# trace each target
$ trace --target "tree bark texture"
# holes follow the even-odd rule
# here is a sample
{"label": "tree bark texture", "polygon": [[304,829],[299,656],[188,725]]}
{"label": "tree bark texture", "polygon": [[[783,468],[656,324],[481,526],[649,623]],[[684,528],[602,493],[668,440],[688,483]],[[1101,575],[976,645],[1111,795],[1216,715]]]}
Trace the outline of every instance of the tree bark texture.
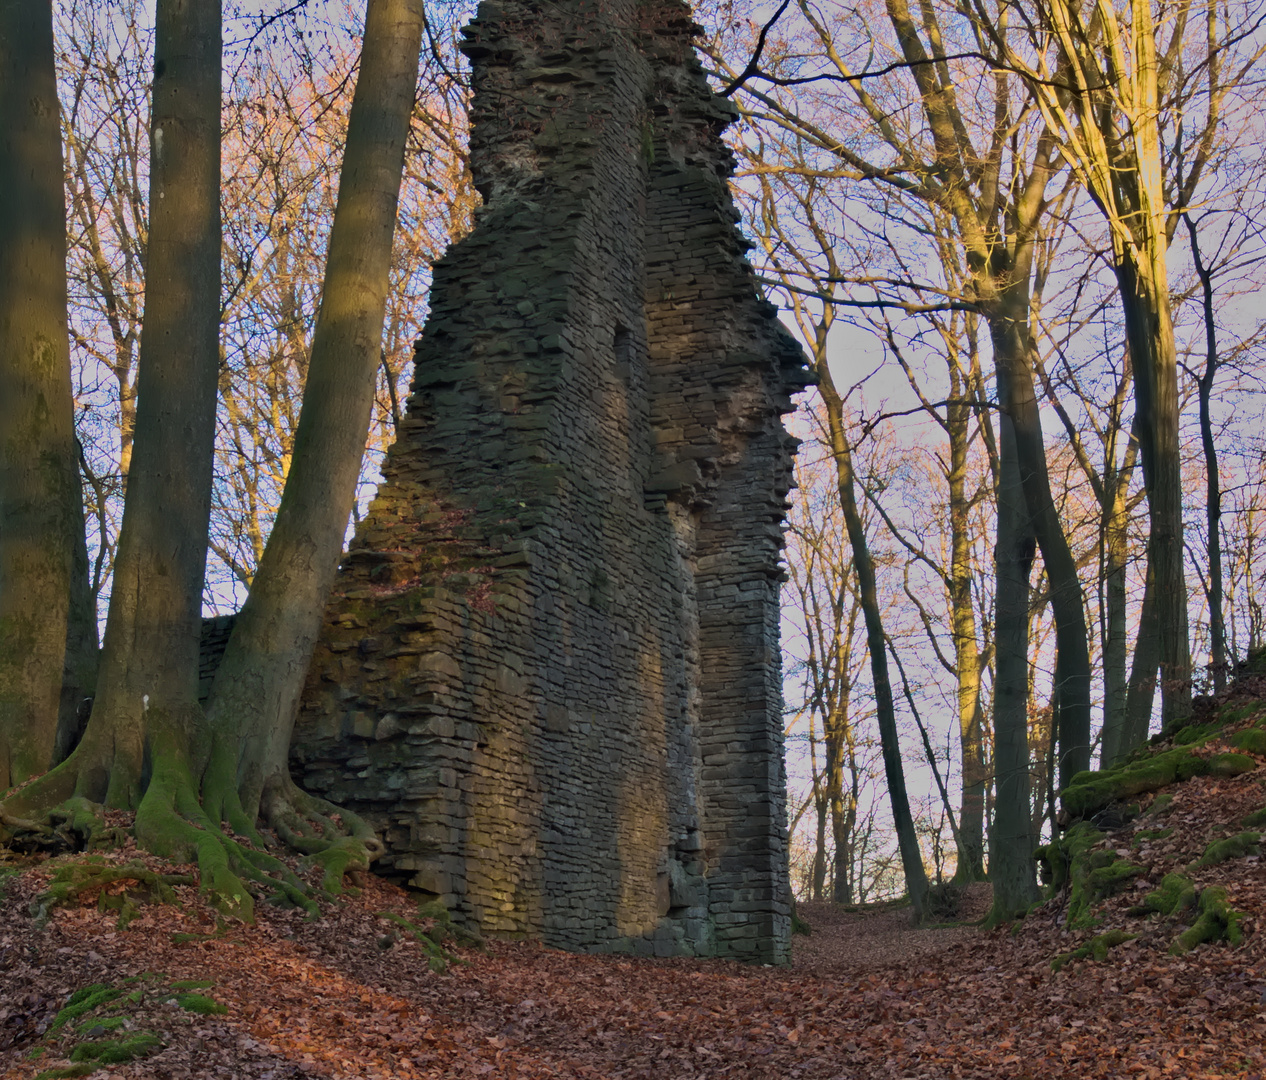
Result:
{"label": "tree bark texture", "polygon": [[1057,649],[1060,659],[1055,691],[1058,704],[1059,730],[1053,733],[1057,746],[1059,784],[1062,788],[1075,773],[1091,767],[1091,670],[1084,599],[1075,561],[1065,535],[1052,497],[1030,353],[1028,258],[1018,258],[1016,279],[1006,284],[987,314],[995,354],[999,404],[1009,423],[1027,514],[1046,569],[1056,627]]}
{"label": "tree bark texture", "polygon": [[359,77],[353,100],[323,290],[291,468],[273,529],[214,683],[207,710],[234,774],[224,793],[230,807],[236,794],[248,821],[253,821],[266,789],[278,796],[290,788],[287,756],[294,718],[340,554],[354,498],[373,402],[405,145],[415,95],[423,21],[420,0],[369,0]]}
{"label": "tree bark texture", "polygon": [[135,436],[96,699],[83,742],[67,764],[75,765],[75,794],[113,806],[138,808],[137,837],[161,850],[170,847],[149,807],[170,801],[177,775],[195,774],[206,751],[205,729],[197,699],[200,625],[211,489],[219,354],[221,20],[217,0],[159,1],[156,14],[145,313],[140,352]]}
{"label": "tree bark texture", "polygon": [[[1152,237],[1147,249],[1121,245],[1116,267],[1134,373],[1140,453],[1149,506],[1148,560],[1155,585],[1153,614],[1158,642],[1163,725],[1190,713],[1191,667],[1183,540],[1181,460],[1176,348],[1170,312],[1162,233]],[[1141,622],[1140,635],[1150,628]]]}
{"label": "tree bark texture", "polygon": [[68,343],[65,220],[61,138],[55,74],[51,3],[46,0],[0,0],[0,791],[45,771],[53,764],[67,632],[67,618],[76,531],[82,532]]}
{"label": "tree bark texture", "polygon": [[999,418],[1000,477],[997,504],[996,586],[995,601],[994,780],[996,794],[990,837],[990,877],[994,889],[993,920],[1010,919],[1026,909],[1038,897],[1030,837],[1030,770],[1028,728],[1030,571],[1037,547],[1021,483],[1014,430],[1010,417],[1004,412]]}
{"label": "tree bark texture", "polygon": [[1208,597],[1211,647],[1210,664],[1215,692],[1219,693],[1225,688],[1230,669],[1224,613],[1224,591],[1220,529],[1221,495],[1218,459],[1211,416],[1211,397],[1219,363],[1213,273],[1203,260],[1197,227],[1188,212],[1182,216],[1187,227],[1194,263],[1201,285],[1206,351],[1204,370],[1197,382],[1201,439],[1206,475],[1206,515],[1208,574]]}

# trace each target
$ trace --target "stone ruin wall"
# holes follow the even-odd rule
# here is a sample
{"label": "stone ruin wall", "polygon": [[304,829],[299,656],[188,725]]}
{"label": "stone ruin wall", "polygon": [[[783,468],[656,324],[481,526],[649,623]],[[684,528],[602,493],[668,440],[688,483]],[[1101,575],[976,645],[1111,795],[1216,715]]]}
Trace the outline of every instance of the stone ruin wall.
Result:
{"label": "stone ruin wall", "polygon": [[547,6],[484,0],[463,46],[475,69],[471,164],[483,200],[473,232],[436,264],[429,322],[419,343],[407,414],[384,464],[382,485],[343,562],[297,724],[291,764],[302,785],[363,814],[379,828],[389,851],[377,868],[436,896],[473,927],[572,949],[722,955],[774,963],[787,959],[789,922],[778,626],[781,532],[794,443],[779,421],[806,380],[802,354],[757,291],[726,184],[733,161],[718,137],[733,109],[709,90],[690,43],[696,29],[684,4],[575,0]]}

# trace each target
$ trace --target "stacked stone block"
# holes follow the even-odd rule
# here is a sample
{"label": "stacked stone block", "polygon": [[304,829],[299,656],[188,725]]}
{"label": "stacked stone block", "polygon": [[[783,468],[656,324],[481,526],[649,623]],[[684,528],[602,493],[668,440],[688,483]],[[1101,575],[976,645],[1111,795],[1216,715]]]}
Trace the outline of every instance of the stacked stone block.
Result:
{"label": "stacked stone block", "polygon": [[473,232],[436,264],[430,318],[418,347],[407,415],[383,467],[384,481],[342,564],[297,726],[292,765],[302,784],[369,817],[388,845],[381,868],[434,895],[483,932],[525,936],[566,948],[785,960],[789,927],[777,608],[782,519],[794,445],[779,421],[807,377],[800,352],[757,292],[726,184],[733,162],[718,137],[732,109],[709,91],[690,44],[696,29],[682,4],[578,0],[548,5],[484,2],[465,36],[474,79],[471,167],[484,200]]}

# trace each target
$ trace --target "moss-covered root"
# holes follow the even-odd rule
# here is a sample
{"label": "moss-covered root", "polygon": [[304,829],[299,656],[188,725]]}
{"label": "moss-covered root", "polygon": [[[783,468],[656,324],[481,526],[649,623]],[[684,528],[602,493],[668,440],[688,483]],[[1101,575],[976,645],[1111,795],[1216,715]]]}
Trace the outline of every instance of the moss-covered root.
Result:
{"label": "moss-covered root", "polygon": [[1034,851],[1042,880],[1050,889],[1049,896],[1055,896],[1068,885],[1070,868],[1074,860],[1092,849],[1106,836],[1100,829],[1088,822],[1079,822],[1071,827],[1060,837]]}
{"label": "moss-covered root", "polygon": [[1197,906],[1197,893],[1193,883],[1187,876],[1171,872],[1163,878],[1159,887],[1146,895],[1141,905],[1130,909],[1130,914],[1143,915],[1157,913],[1167,916],[1181,915],[1185,911],[1193,909]]}
{"label": "moss-covered root", "polygon": [[1164,788],[1176,782],[1207,774],[1212,769],[1208,761],[1184,747],[1177,748],[1102,772],[1088,771],[1076,774],[1060,795],[1062,807],[1074,818],[1089,817],[1107,808],[1112,803]]}
{"label": "moss-covered root", "polygon": [[1250,855],[1259,855],[1261,851],[1261,833],[1253,831],[1247,831],[1210,843],[1201,858],[1187,867],[1189,872],[1199,868],[1215,866],[1235,858],[1240,858]]}
{"label": "moss-covered root", "polygon": [[1109,950],[1138,937],[1119,929],[1114,929],[1094,937],[1076,950],[1060,954],[1052,959],[1050,964],[1052,972],[1057,972],[1071,961],[1090,959],[1100,962],[1106,960]]}
{"label": "moss-covered root", "polygon": [[247,923],[253,920],[255,899],[250,885],[277,902],[295,905],[315,914],[316,906],[300,881],[278,858],[244,845],[224,833],[199,802],[196,785],[178,757],[161,758],[136,814],[135,830],[138,843],[158,855],[181,861],[198,860],[201,888],[220,913]]}
{"label": "moss-covered root", "polygon": [[1239,924],[1244,915],[1230,907],[1225,888],[1217,886],[1204,889],[1199,896],[1199,917],[1193,925],[1177,937],[1168,949],[1172,955],[1182,955],[1204,942],[1214,942],[1225,940],[1232,946],[1238,945],[1242,939],[1242,932]]}
{"label": "moss-covered root", "polygon": [[303,791],[287,777],[275,776],[265,787],[261,799],[261,814],[283,842],[306,855],[324,870],[322,888],[331,895],[341,892],[343,875],[363,871],[386,850],[373,829],[359,816]]}
{"label": "moss-covered root", "polygon": [[1067,887],[1069,895],[1065,921],[1069,927],[1086,926],[1091,922],[1090,907],[1120,891],[1130,882],[1145,872],[1145,868],[1116,857],[1115,852],[1096,847],[1105,834],[1089,823],[1081,822],[1069,829],[1063,837],[1037,850],[1035,857],[1041,862],[1043,878],[1049,881],[1051,898]]}
{"label": "moss-covered root", "polygon": [[[153,900],[168,903],[176,903],[175,886],[194,882],[190,875],[156,873],[137,861],[120,866],[105,863],[97,856],[71,862],[58,867],[45,891],[32,903],[31,912],[40,923],[44,922],[54,908],[81,902],[95,894],[102,910],[118,910],[120,927],[124,927],[136,912],[136,903]],[[102,891],[119,882],[130,882],[137,886],[122,897],[112,897]]]}

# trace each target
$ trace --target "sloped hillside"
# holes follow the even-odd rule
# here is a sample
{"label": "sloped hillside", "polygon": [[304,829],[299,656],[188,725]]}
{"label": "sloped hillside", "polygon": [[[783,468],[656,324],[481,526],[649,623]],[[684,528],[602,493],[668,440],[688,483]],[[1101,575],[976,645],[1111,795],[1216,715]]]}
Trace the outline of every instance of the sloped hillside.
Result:
{"label": "sloped hillside", "polygon": [[[1102,1077],[1257,1078],[1266,1077],[1266,877],[1260,853],[1266,821],[1266,680],[1245,677],[1235,690],[1110,774],[1084,774],[1066,795],[1069,829],[1042,857],[1052,881],[1050,898],[1012,928],[911,930],[906,912],[890,905],[860,911],[805,905],[814,934],[797,940],[791,968],[756,968],[718,961],[577,956],[520,944],[463,942],[396,888],[374,880],[356,897],[322,905],[319,919],[260,905],[256,925],[218,924],[184,867],[163,866],[127,846],[92,857],[122,874],[104,895],[67,891],[65,905],[45,910],[50,883],[76,881],[86,855],[11,864],[0,909],[0,1071],[6,1080],[92,1075],[131,1080],[186,1078],[571,1078],[809,1078]],[[975,890],[967,914],[983,912],[989,897]]]}

